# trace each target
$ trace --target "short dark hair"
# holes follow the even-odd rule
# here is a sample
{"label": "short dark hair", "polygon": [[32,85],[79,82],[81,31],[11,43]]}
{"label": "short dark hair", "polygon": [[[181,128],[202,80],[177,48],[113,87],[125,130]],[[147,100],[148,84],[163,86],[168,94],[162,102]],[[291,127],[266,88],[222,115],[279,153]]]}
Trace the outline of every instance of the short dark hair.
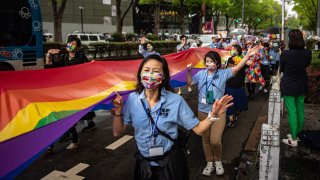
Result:
{"label": "short dark hair", "polygon": [[185,35],[181,35],[180,38],[180,40],[184,38],[186,38],[186,36]]}
{"label": "short dark hair", "polygon": [[215,51],[209,51],[204,57],[204,63],[206,63],[206,58],[208,57],[212,59],[216,64],[217,65],[217,69],[219,69],[221,66],[221,56]]}
{"label": "short dark hair", "polygon": [[240,45],[237,44],[232,46],[237,50],[237,55],[240,55],[238,56],[242,55],[242,49]]}
{"label": "short dark hair", "polygon": [[81,41],[78,37],[74,36],[70,36],[68,39],[68,43],[74,41],[76,41],[77,45],[77,47],[80,47],[81,45]]}
{"label": "short dark hair", "polygon": [[144,65],[150,60],[155,60],[161,63],[162,64],[163,72],[163,78],[162,83],[161,85],[160,83],[158,96],[156,100],[160,100],[162,87],[163,88],[165,88],[165,90],[174,92],[170,85],[170,76],[168,64],[165,58],[155,54],[153,54],[144,58],[139,67],[136,76],[137,80],[136,87],[135,91],[140,94],[144,89],[144,87],[142,83],[141,82],[141,72]]}
{"label": "short dark hair", "polygon": [[298,29],[293,29],[292,31],[291,29],[288,35],[289,37],[289,49],[304,49],[305,47],[305,42],[303,38],[302,32]]}

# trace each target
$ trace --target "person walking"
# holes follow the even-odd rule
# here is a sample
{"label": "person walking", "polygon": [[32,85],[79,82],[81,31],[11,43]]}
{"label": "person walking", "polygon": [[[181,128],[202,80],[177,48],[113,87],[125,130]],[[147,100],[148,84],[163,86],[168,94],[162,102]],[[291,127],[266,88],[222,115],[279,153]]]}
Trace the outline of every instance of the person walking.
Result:
{"label": "person walking", "polygon": [[[184,51],[190,49],[190,46],[188,45],[187,38],[185,35],[182,35],[180,36],[181,44],[177,45],[176,50],[177,48],[177,52]],[[181,87],[178,87],[178,92],[177,92],[180,96],[182,93]],[[192,92],[192,88],[191,86],[187,86],[188,90],[188,92]]]}
{"label": "person walking", "polygon": [[211,106],[211,112],[200,122],[194,115],[190,108],[182,97],[172,92],[170,85],[170,79],[169,68],[166,60],[160,56],[154,55],[150,55],[143,60],[138,68],[137,77],[137,82],[135,92],[130,93],[124,106],[122,96],[116,92],[116,98],[112,101],[115,108],[113,122],[113,132],[114,136],[120,136],[125,130],[128,125],[133,126],[137,149],[136,157],[135,180],[188,180],[189,178],[187,163],[185,155],[181,148],[176,142],[178,134],[178,126],[182,126],[188,130],[192,129],[196,134],[201,135],[211,126],[218,116],[224,113],[226,108],[230,106],[231,96],[223,96]]}
{"label": "person walking", "polygon": [[[67,44],[66,49],[67,49],[67,53],[60,53],[60,49],[49,49],[47,53],[46,60],[46,64],[52,65],[55,67],[61,67],[75,65],[84,63],[88,62],[88,60],[86,56],[80,51],[81,43],[80,39],[76,37],[70,37]],[[74,149],[78,147],[79,143],[77,132],[75,127],[76,123],[74,126],[70,128],[68,132],[69,132],[70,136],[71,136],[72,142],[67,148],[68,149]],[[84,128],[88,129],[86,130],[91,130],[95,128],[95,124],[92,118],[96,116],[94,112],[89,112],[80,120],[88,120],[88,126]],[[64,135],[63,138],[68,138],[68,135]],[[52,151],[52,146],[51,147],[48,151]]]}
{"label": "person walking", "polygon": [[[261,68],[260,70],[261,64],[261,52],[259,52],[253,56],[250,57],[250,60],[252,60],[252,64],[247,68],[246,73],[245,82],[247,87],[248,93],[248,97],[250,100],[254,100],[255,91],[256,85],[257,83],[261,83],[262,86],[265,86],[265,81],[261,73]],[[245,51],[246,49],[245,55],[247,51],[252,45],[252,43],[251,41],[247,41]]]}
{"label": "person walking", "polygon": [[[139,52],[144,58],[150,55],[155,54],[159,56],[161,55],[159,53],[155,51],[155,47],[153,43],[149,41],[150,42],[146,42],[146,39],[144,35],[141,39],[141,43],[140,43],[138,51],[139,51]],[[146,48],[145,46],[146,44]]]}
{"label": "person walking", "polygon": [[[209,111],[210,112],[212,104],[223,96],[225,92],[226,81],[236,74],[246,63],[250,56],[254,55],[258,52],[259,48],[257,45],[255,48],[249,49],[246,55],[236,66],[229,68],[224,69],[220,69],[221,65],[221,57],[217,52],[213,51],[209,51],[204,57],[204,64],[206,65],[206,69],[200,71],[192,77],[192,65],[188,65],[187,81],[188,85],[198,85],[198,119],[203,119],[208,116]],[[215,170],[217,175],[221,175],[224,174],[224,169],[222,163],[222,147],[221,140],[223,132],[225,127],[226,121],[226,114],[224,113],[219,116],[219,120],[214,122],[212,126],[206,131],[202,137],[202,142],[205,155],[207,163],[207,165],[201,174],[208,176]]]}
{"label": "person walking", "polygon": [[283,76],[280,83],[281,93],[284,99],[284,102],[288,112],[288,121],[290,129],[291,134],[288,134],[286,139],[282,139],[282,142],[290,146],[298,146],[298,141],[297,134],[302,131],[304,124],[304,98],[306,93],[308,89],[308,79],[306,69],[310,64],[312,58],[312,54],[311,50],[305,49],[305,44],[302,33],[299,29],[294,29],[289,32],[289,50],[285,50],[281,53],[280,58],[280,70],[283,74]]}
{"label": "person walking", "polygon": [[[226,112],[227,117],[228,115],[227,122],[227,127],[233,127],[235,124],[239,119],[240,113],[243,111],[247,111],[248,109],[248,101],[246,95],[244,85],[245,87],[245,70],[248,66],[252,64],[252,60],[248,60],[246,63],[235,76],[229,79],[226,83],[225,94],[229,94],[229,95],[233,96],[234,100],[233,101],[234,105],[228,108]],[[243,58],[242,51],[242,49],[240,45],[233,45],[231,52],[232,57],[229,58],[227,62],[227,67],[233,67],[237,65]]]}

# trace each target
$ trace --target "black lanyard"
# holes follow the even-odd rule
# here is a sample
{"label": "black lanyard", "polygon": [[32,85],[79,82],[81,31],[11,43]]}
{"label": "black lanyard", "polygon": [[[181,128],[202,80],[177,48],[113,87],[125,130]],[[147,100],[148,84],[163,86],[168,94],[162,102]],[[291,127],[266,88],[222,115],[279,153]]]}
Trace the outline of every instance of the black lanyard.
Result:
{"label": "black lanyard", "polygon": [[[140,98],[143,107],[151,123],[151,124],[155,126],[155,130],[158,132],[155,134],[152,135],[155,137],[159,134],[158,133],[159,133],[165,137],[173,142],[176,142],[176,140],[172,138],[172,137],[160,130],[154,121],[152,117],[149,109],[147,109],[145,104],[143,100],[141,99]],[[163,105],[162,103],[158,113],[157,120],[159,117],[161,112],[162,106]]]}
{"label": "black lanyard", "polygon": [[214,79],[218,78],[217,77],[217,76],[218,68],[212,78],[210,83],[208,87],[208,83],[207,79],[208,75],[208,71],[206,75],[206,80],[204,84],[200,87],[198,91],[200,92],[200,91],[204,86],[205,84],[206,86],[206,90],[207,92],[210,86],[210,84],[212,84]]}
{"label": "black lanyard", "polygon": [[157,127],[157,123],[161,112],[162,107],[162,103],[159,110],[158,111],[156,121],[154,121],[151,115],[150,110],[151,109],[147,108],[143,100],[141,99],[140,99],[144,109],[148,117],[150,122],[151,122],[151,129],[153,137],[156,137],[158,134],[157,128],[155,127]]}

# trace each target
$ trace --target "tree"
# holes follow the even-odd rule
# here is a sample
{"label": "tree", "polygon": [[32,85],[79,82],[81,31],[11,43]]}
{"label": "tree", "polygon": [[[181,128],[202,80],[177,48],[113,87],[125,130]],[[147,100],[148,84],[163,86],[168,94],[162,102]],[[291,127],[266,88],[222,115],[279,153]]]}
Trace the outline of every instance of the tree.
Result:
{"label": "tree", "polygon": [[116,0],[116,22],[117,20],[116,25],[116,29],[117,33],[122,33],[123,23],[125,17],[129,11],[133,4],[133,0],[131,0],[130,4],[129,5],[123,15],[121,17],[121,0]]}
{"label": "tree", "polygon": [[179,24],[181,34],[184,34],[185,32],[184,22],[185,10],[184,1],[186,0],[174,0],[173,3],[179,7],[178,10],[179,8],[178,12]]}
{"label": "tree", "polygon": [[294,2],[294,6],[293,10],[297,12],[297,13],[300,18],[303,28],[307,30],[316,31],[317,23],[317,14],[318,0],[295,0]]}
{"label": "tree", "polygon": [[[61,30],[62,24],[62,19],[63,15],[67,2],[67,0],[51,0],[52,8],[53,12],[54,28],[54,41],[57,42],[62,42],[62,34]],[[59,9],[58,6],[58,5],[60,5]]]}
{"label": "tree", "polygon": [[160,16],[161,0],[140,0],[139,3],[142,4],[155,4],[154,22],[154,32],[152,32],[156,35],[158,35],[158,34],[160,27],[160,21],[161,23]]}

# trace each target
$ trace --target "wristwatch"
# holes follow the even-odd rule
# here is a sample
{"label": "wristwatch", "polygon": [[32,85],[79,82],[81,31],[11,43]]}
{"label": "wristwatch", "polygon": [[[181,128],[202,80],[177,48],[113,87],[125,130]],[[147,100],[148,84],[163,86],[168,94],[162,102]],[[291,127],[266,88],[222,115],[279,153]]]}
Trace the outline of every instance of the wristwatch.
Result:
{"label": "wristwatch", "polygon": [[215,117],[211,116],[211,110],[208,114],[208,120],[211,120],[209,121],[214,122],[220,120],[220,118],[219,117]]}

